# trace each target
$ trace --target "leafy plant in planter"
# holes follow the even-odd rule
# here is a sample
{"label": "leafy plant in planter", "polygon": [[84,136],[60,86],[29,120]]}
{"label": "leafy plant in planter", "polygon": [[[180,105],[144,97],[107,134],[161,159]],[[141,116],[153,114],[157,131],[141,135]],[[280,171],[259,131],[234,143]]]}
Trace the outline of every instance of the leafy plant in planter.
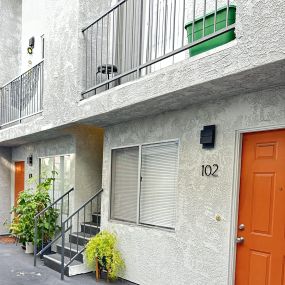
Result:
{"label": "leafy plant in planter", "polygon": [[96,279],[99,279],[102,269],[107,271],[107,279],[113,280],[117,279],[118,275],[123,273],[125,268],[125,264],[117,247],[117,239],[116,235],[105,230],[96,235],[95,237],[91,238],[86,247],[85,255],[86,255],[87,264],[92,268],[96,267]]}
{"label": "leafy plant in planter", "polygon": [[41,244],[43,237],[43,243],[47,244],[54,235],[58,227],[56,222],[59,215],[58,209],[50,208],[43,216],[42,214],[38,220],[38,233],[40,233],[38,239],[34,242],[34,217],[51,203],[51,200],[49,194],[49,190],[51,187],[54,178],[45,178],[42,182],[36,185],[36,189],[34,192],[30,189],[27,190],[20,193],[16,206],[11,211],[15,213],[15,217],[10,227],[10,232],[14,235],[18,237],[21,243],[32,243],[36,242],[39,248]]}

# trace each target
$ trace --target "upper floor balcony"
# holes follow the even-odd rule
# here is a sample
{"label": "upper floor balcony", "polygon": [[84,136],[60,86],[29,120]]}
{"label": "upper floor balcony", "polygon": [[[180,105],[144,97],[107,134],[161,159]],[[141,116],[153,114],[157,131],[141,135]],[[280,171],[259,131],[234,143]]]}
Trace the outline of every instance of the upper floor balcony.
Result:
{"label": "upper floor balcony", "polygon": [[193,0],[189,1],[181,0],[121,0],[90,25],[83,29],[85,41],[85,89],[82,93],[83,98],[89,97],[111,88],[138,78],[185,59],[227,43],[235,38],[236,7],[234,2],[229,0]]}
{"label": "upper floor balcony", "polygon": [[0,89],[0,128],[11,126],[15,124],[21,123],[22,121],[42,112],[43,108],[43,61],[42,61],[35,66],[6,84]]}

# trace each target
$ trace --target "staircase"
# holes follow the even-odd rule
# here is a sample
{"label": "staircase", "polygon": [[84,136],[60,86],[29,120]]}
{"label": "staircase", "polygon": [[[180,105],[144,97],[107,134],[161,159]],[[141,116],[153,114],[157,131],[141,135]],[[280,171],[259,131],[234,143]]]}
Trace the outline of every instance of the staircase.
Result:
{"label": "staircase", "polygon": [[[43,261],[45,265],[61,273],[61,279],[64,280],[64,275],[71,276],[91,272],[90,268],[87,267],[84,256],[85,246],[91,238],[100,232],[101,218],[101,195],[103,188],[99,191],[72,214],[69,214],[70,202],[69,196],[74,189],[71,189],[38,214],[35,217],[35,227],[34,240],[38,241],[41,237],[41,250],[38,250],[36,244],[34,250],[34,266],[36,266],[38,256],[43,256]],[[60,232],[57,232],[52,240],[46,245],[43,240],[43,232],[38,232],[39,227],[38,224],[44,216],[51,208],[59,210],[59,218]],[[48,254],[46,253],[48,249],[52,249],[52,253]]]}
{"label": "staircase", "polygon": [[[56,253],[49,255],[43,255],[43,260],[45,265],[50,268],[56,271],[61,272],[61,264],[62,252],[64,256],[64,266],[66,267],[64,271],[65,275],[70,276],[91,272],[90,268],[88,268],[84,260],[84,247],[87,243],[91,237],[95,236],[100,230],[100,224],[101,218],[100,213],[93,213],[91,221],[81,223],[80,228],[80,232],[73,232],[69,234],[68,241],[64,244],[64,250],[61,243],[56,243]],[[74,256],[75,258],[71,264],[67,265]]]}

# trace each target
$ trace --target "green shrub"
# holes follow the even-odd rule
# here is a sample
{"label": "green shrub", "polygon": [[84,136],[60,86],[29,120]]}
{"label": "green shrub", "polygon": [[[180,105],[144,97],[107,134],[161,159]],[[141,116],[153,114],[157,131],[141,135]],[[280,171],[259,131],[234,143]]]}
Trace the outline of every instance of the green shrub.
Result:
{"label": "green shrub", "polygon": [[108,274],[108,278],[112,280],[116,279],[120,274],[122,274],[125,268],[125,264],[122,258],[120,253],[117,248],[117,240],[116,235],[107,231],[102,231],[94,237],[90,239],[86,247],[86,251],[85,252],[87,263],[91,268],[95,268],[95,261],[97,257],[100,266],[106,270]]}
{"label": "green shrub", "polygon": [[[49,189],[51,188],[54,178],[45,178],[42,182],[36,185],[36,189],[34,192],[30,189],[21,192],[17,201],[17,205],[13,207],[12,212],[14,212],[15,216],[10,227],[10,232],[14,235],[18,237],[21,243],[30,242],[34,242],[34,217],[49,205],[51,204],[51,200],[49,194]],[[59,215],[58,209],[51,208],[45,212],[45,214],[40,216],[37,223],[38,231],[38,238],[36,242],[39,246],[43,236],[43,242],[48,242],[54,235],[58,227],[56,222]]]}

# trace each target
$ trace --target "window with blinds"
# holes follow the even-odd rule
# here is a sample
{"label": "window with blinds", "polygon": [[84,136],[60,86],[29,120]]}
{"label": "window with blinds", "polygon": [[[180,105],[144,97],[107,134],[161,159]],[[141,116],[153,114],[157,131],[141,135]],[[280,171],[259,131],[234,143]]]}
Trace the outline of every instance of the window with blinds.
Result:
{"label": "window with blinds", "polygon": [[112,150],[112,181],[111,214],[112,219],[127,221],[147,225],[175,229],[176,188],[177,180],[178,156],[178,141],[172,141],[170,142],[144,145],[121,149]]}
{"label": "window with blinds", "polygon": [[137,222],[137,213],[138,181],[139,173],[138,175],[139,157],[139,147],[132,147],[130,148],[114,150],[112,153],[112,197],[111,218],[126,221],[133,222]]}

